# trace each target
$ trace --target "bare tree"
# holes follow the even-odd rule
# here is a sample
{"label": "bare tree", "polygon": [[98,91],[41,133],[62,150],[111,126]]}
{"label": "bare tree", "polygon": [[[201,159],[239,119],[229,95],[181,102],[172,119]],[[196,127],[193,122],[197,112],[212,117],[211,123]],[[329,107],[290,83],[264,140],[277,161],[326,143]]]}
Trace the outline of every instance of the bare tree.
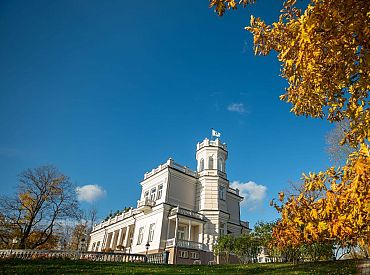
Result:
{"label": "bare tree", "polygon": [[91,232],[93,227],[97,220],[97,213],[98,213],[96,208],[97,207],[93,206],[88,210],[87,216],[87,220],[88,220],[90,226],[89,227],[89,231]]}
{"label": "bare tree", "polygon": [[75,188],[67,176],[63,175],[55,166],[43,166],[38,168],[25,170],[19,176],[19,181],[17,193],[12,197],[5,197],[0,198],[0,215],[5,223],[0,225],[6,228],[10,228],[11,236],[19,238],[19,248],[29,248],[34,249],[46,243],[52,237],[58,221],[65,219],[77,218],[79,211]]}

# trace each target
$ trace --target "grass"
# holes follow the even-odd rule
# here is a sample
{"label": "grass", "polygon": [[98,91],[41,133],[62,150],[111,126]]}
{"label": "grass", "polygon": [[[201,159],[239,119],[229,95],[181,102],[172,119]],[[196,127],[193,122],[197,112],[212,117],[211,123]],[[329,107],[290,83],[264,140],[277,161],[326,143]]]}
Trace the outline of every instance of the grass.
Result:
{"label": "grass", "polygon": [[13,259],[9,260],[0,260],[0,274],[81,274],[285,274],[356,274],[356,268],[357,262],[353,260],[330,262],[303,263],[295,265],[284,263],[233,265],[215,265],[211,266],[195,265],[160,265],[154,264],[132,263],[102,262],[75,261],[69,260],[28,260]]}

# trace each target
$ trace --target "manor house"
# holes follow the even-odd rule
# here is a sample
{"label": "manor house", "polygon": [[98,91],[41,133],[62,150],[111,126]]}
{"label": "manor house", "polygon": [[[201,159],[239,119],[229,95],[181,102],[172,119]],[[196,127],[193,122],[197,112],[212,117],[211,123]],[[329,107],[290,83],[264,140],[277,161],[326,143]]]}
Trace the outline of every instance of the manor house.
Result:
{"label": "manor house", "polygon": [[226,170],[226,161],[228,156],[227,145],[218,139],[210,140],[206,138],[196,146],[197,171],[192,170],[185,166],[179,165],[171,158],[151,171],[144,174],[144,178],[141,182],[141,195],[137,203],[137,207],[93,226],[88,251],[123,251],[127,253],[158,253],[166,250],[170,252],[169,257],[169,263],[186,263],[191,264],[195,261],[205,264],[214,259],[212,248],[218,237],[224,234],[232,234],[236,236],[249,231],[249,223],[240,220],[240,202],[244,199],[240,195],[238,189],[230,188]]}

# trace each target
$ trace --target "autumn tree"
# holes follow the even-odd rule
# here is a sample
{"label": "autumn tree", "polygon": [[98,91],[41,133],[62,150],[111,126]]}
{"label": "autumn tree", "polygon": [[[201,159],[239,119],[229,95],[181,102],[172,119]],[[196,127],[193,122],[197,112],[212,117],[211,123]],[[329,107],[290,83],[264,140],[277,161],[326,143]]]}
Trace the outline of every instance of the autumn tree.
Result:
{"label": "autumn tree", "polygon": [[38,248],[47,243],[54,238],[56,228],[59,222],[65,219],[75,218],[79,212],[78,204],[74,185],[71,182],[68,177],[63,174],[54,166],[43,166],[38,168],[25,170],[19,176],[19,182],[16,194],[12,197],[4,196],[0,199],[0,217],[2,217],[0,226],[3,228],[8,228],[9,238],[17,237],[19,240],[19,248]]}
{"label": "autumn tree", "polygon": [[[370,58],[369,54],[370,46],[370,6],[367,0],[311,0],[304,11],[296,7],[296,0],[286,0],[283,5],[279,19],[271,25],[266,24],[262,19],[251,16],[250,25],[245,28],[252,33],[254,38],[254,49],[256,54],[267,55],[273,50],[278,53],[278,59],[282,64],[282,75],[288,82],[286,93],[282,95],[281,99],[292,104],[291,111],[297,115],[302,115],[317,118],[325,118],[331,122],[348,120],[350,126],[343,140],[355,147],[370,137],[370,115],[368,93],[370,89]],[[223,15],[226,9],[236,9],[239,4],[244,6],[254,2],[253,0],[210,0],[210,4],[219,15]]]}
{"label": "autumn tree", "polygon": [[[277,245],[295,252],[301,244],[323,243],[334,240],[344,246],[352,245],[369,246],[370,227],[370,194],[369,190],[370,174],[370,152],[368,144],[370,135],[370,114],[368,94],[370,89],[370,6],[368,0],[310,0],[304,10],[298,8],[295,0],[288,0],[284,2],[279,19],[271,25],[265,23],[262,19],[251,16],[250,23],[245,29],[253,34],[255,55],[267,55],[273,50],[279,53],[277,57],[282,66],[281,74],[287,81],[288,85],[285,92],[280,98],[292,105],[291,112],[297,115],[316,118],[324,118],[330,122],[348,122],[348,128],[344,130],[341,145],[347,144],[355,149],[343,167],[332,167],[322,172],[303,175],[303,190],[297,195],[292,195],[284,201],[284,193],[280,194],[281,205],[273,203],[283,217],[274,229],[273,235]],[[227,9],[235,9],[240,5],[244,6],[254,2],[253,0],[210,0],[210,4],[221,17]]]}

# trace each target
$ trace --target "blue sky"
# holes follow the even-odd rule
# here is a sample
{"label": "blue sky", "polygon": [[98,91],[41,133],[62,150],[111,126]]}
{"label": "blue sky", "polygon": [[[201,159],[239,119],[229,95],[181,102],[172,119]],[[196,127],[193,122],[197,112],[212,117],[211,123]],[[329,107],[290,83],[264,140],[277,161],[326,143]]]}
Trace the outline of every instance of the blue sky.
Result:
{"label": "blue sky", "polygon": [[268,205],[269,200],[288,187],[289,182],[298,180],[302,172],[322,170],[330,164],[325,149],[325,135],[333,127],[324,121],[297,117],[289,112],[290,105],[280,101],[278,96],[283,93],[287,83],[279,76],[280,65],[274,53],[267,57],[253,56],[252,36],[242,28],[248,24],[251,12],[271,22],[277,18],[281,5],[280,1],[259,1],[256,5],[227,14],[221,18],[208,8],[208,1],[93,1],[0,1],[0,194],[12,194],[17,184],[17,176],[22,170],[46,164],[54,164],[79,186],[99,185],[106,194],[92,203],[82,202],[83,208],[88,208],[93,204],[97,207],[100,218],[104,218],[109,212],[135,205],[140,193],[140,183],[145,173],[171,157],[179,163],[195,169],[195,144],[209,136],[212,127],[222,133],[222,141],[228,143],[229,153],[227,171],[230,182],[249,183],[246,192],[252,192],[257,185],[263,194],[257,198],[250,197],[253,204],[242,205],[242,218],[254,224],[258,220],[271,220],[277,217],[275,210]]}

